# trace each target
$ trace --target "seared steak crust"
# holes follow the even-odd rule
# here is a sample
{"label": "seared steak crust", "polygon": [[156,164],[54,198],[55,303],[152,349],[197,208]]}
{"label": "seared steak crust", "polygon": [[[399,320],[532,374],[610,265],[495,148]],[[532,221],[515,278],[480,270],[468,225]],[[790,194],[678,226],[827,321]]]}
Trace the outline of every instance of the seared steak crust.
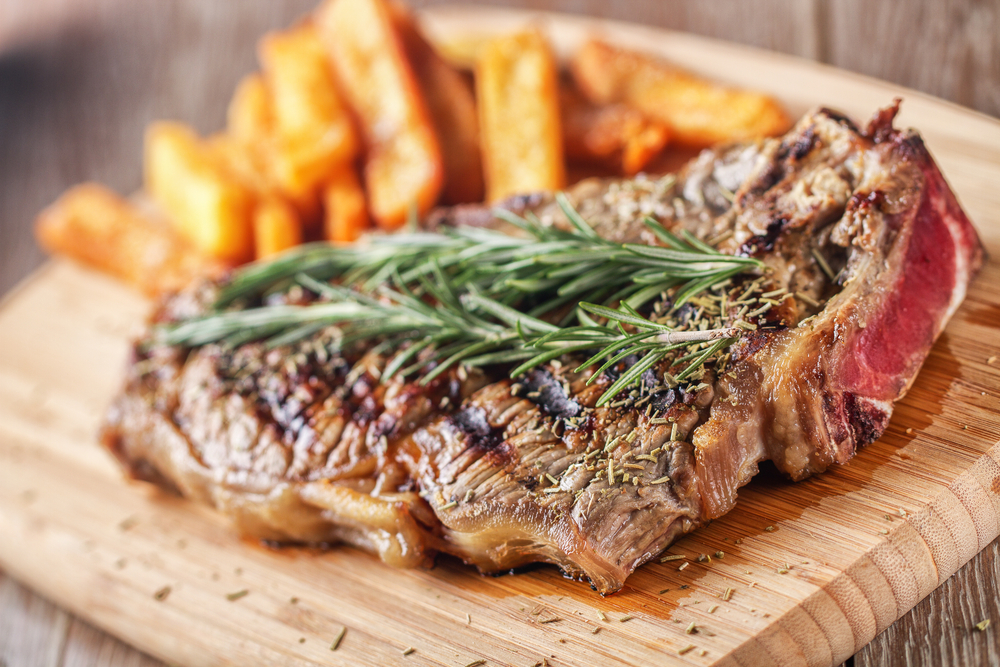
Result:
{"label": "seared steak crust", "polygon": [[[318,543],[351,542],[398,566],[426,565],[437,551],[452,553],[490,573],[537,561],[553,563],[605,593],[619,589],[629,574],[680,536],[731,509],[738,490],[768,458],[795,480],[848,460],[859,447],[877,438],[982,261],[980,242],[917,135],[891,129],[893,110],[881,113],[864,133],[839,114],[821,109],[807,116],[784,138],[706,151],[675,177],[582,182],[569,193],[574,204],[600,235],[619,241],[657,243],[640,220],[650,214],[669,228],[683,228],[729,252],[757,256],[771,268],[763,277],[732,282],[675,311],[667,294],[655,307],[682,327],[727,326],[742,320],[751,330],[724,355],[679,384],[666,381],[671,357],[646,373],[640,387],[599,409],[595,402],[630,359],[587,384],[593,369],[575,372],[573,359],[556,360],[514,381],[502,373],[455,368],[427,385],[381,376],[391,354],[372,344],[343,347],[332,327],[292,346],[270,351],[258,342],[229,348],[213,344],[194,350],[137,346],[124,389],[109,412],[102,440],[134,476],[170,486],[231,516],[242,532],[268,540]],[[513,198],[504,205],[520,214],[531,210],[544,224],[567,224],[549,194]],[[428,224],[504,226],[484,208],[467,206],[438,211]],[[163,305],[158,318],[167,320],[195,312],[210,294],[182,295]],[[295,301],[317,298],[300,290],[281,297]]]}

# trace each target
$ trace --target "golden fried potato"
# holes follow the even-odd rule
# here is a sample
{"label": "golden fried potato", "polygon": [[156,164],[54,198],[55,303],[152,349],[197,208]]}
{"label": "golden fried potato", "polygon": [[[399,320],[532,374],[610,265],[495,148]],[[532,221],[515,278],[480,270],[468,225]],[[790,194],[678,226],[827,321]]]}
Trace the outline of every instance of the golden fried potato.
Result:
{"label": "golden fried potato", "polygon": [[599,106],[590,103],[573,87],[564,85],[560,91],[560,108],[564,143],[567,159],[601,163],[624,175],[633,175],[643,169],[651,159],[661,152],[668,142],[669,132],[665,124],[647,119],[644,114],[624,104],[614,104]]}
{"label": "golden fried potato", "polygon": [[164,221],[155,219],[101,185],[90,183],[71,188],[53,204],[41,212],[36,222],[35,232],[40,245],[50,252],[65,255],[117,277],[151,296],[181,290],[198,276],[218,277],[227,269],[226,265],[199,254],[195,248]]}
{"label": "golden fried potato", "polygon": [[209,148],[216,153],[230,171],[252,190],[257,198],[279,196],[280,191],[274,175],[277,151],[271,95],[264,78],[259,72],[245,76],[238,85],[228,108],[226,131],[210,137],[207,141]]}
{"label": "golden fried potato", "polygon": [[274,175],[275,154],[267,144],[253,146],[237,141],[228,132],[208,138],[208,146],[222,162],[231,174],[253,193],[256,201],[268,198],[281,198],[293,206],[301,223],[307,227],[313,227],[320,219],[320,202],[319,189],[315,187],[308,188],[303,192],[292,193],[280,186]]}
{"label": "golden fried potato", "polygon": [[253,223],[256,258],[261,259],[274,255],[302,243],[303,237],[302,225],[294,208],[285,200],[275,197],[268,197],[261,200],[256,206],[253,216]]}
{"label": "golden fried potato", "polygon": [[269,175],[268,153],[235,138],[227,132],[214,135],[205,140],[204,145],[207,150],[223,167],[226,171],[242,183],[257,198],[267,195],[276,195],[280,191]]}
{"label": "golden fried potato", "polygon": [[390,3],[395,25],[400,36],[408,59],[416,75],[428,107],[440,144],[444,170],[443,201],[449,204],[480,202],[483,198],[484,188],[477,113],[473,92],[465,76],[441,58],[421,33],[412,15],[403,3]]}
{"label": "golden fried potato", "polygon": [[355,241],[369,225],[369,220],[364,191],[354,167],[342,171],[325,186],[323,192],[324,220],[324,235],[327,240],[340,243],[349,243]]}
{"label": "golden fried potato", "polygon": [[479,52],[483,45],[491,39],[491,35],[481,34],[463,34],[448,37],[440,40],[432,40],[435,49],[448,63],[461,70],[473,71],[479,56]]}
{"label": "golden fried potato", "polygon": [[780,134],[788,129],[791,120],[775,100],[761,93],[733,89],[702,79],[654,57],[609,45],[598,40],[590,40],[573,56],[570,66],[576,84],[592,102],[599,104],[622,102],[668,125],[673,140],[686,145],[702,147],[722,142],[736,141]]}
{"label": "golden fried potato", "polygon": [[497,201],[513,194],[559,189],[565,186],[565,172],[559,112],[558,83],[555,58],[544,37],[537,30],[495,38],[481,48],[476,69],[476,88],[480,114],[484,169],[488,201]]}
{"label": "golden fried potato", "polygon": [[259,44],[259,54],[271,99],[277,150],[273,167],[275,179],[284,192],[295,202],[309,201],[315,198],[319,188],[330,176],[356,159],[359,143],[350,115],[338,91],[327,54],[312,24],[304,24],[287,31],[268,34]]}
{"label": "golden fried potato", "polygon": [[263,76],[257,72],[244,77],[238,85],[227,109],[227,133],[241,143],[248,145],[257,145],[270,139],[274,129],[274,114],[269,92]]}
{"label": "golden fried potato", "polygon": [[150,125],[146,132],[144,164],[146,191],[162,206],[179,232],[204,254],[221,259],[237,262],[249,260],[254,255],[251,222],[253,193],[229,171],[219,156],[186,125],[170,122],[158,122]]}
{"label": "golden fried potato", "polygon": [[392,13],[384,0],[327,0],[318,10],[316,16],[317,27],[331,57],[339,81],[362,126],[367,145],[364,173],[371,213],[378,224],[385,229],[395,229],[406,221],[409,211],[415,207],[422,215],[436,202],[441,190],[443,177],[441,150],[427,107],[392,20]]}

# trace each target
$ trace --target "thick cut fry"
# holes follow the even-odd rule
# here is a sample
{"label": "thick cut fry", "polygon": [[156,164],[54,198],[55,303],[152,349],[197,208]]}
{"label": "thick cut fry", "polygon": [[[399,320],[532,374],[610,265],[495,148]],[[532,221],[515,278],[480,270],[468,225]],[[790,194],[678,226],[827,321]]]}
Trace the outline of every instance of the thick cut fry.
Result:
{"label": "thick cut fry", "polygon": [[413,17],[402,3],[392,3],[393,18],[409,60],[424,96],[440,143],[444,172],[443,199],[445,203],[452,204],[482,201],[484,189],[477,113],[473,92],[465,76],[441,58],[421,33]]}
{"label": "thick cut fry", "polygon": [[303,237],[302,226],[294,208],[283,199],[271,197],[262,199],[255,208],[253,222],[256,255],[256,259],[262,259],[279,253],[302,243]]}
{"label": "thick cut fry", "polygon": [[669,131],[662,122],[648,120],[644,114],[624,104],[615,104],[600,106],[591,104],[573,87],[563,86],[560,91],[560,106],[564,143],[567,159],[589,162],[597,162],[611,167],[625,175],[633,175],[643,169],[650,160],[662,151],[668,141]]}
{"label": "thick cut fry", "polygon": [[255,146],[270,139],[274,128],[273,110],[269,92],[263,76],[257,72],[244,77],[238,85],[230,102],[227,112],[227,133],[241,143]]}
{"label": "thick cut fry", "polygon": [[319,189],[311,188],[304,192],[292,193],[280,187],[273,175],[274,154],[266,143],[256,146],[249,145],[234,139],[229,133],[222,133],[209,138],[207,144],[209,148],[225,166],[227,170],[252,192],[257,201],[267,198],[280,198],[289,202],[294,208],[302,224],[312,227],[319,219]]}
{"label": "thick cut fry", "polygon": [[237,179],[258,198],[262,196],[275,194],[279,191],[269,176],[268,169],[267,154],[235,138],[229,133],[222,133],[206,138],[205,147],[225,169],[230,174]]}
{"label": "thick cut fry", "polygon": [[462,70],[472,71],[475,67],[481,47],[492,38],[487,34],[463,34],[465,35],[449,36],[443,39],[431,39],[436,51],[451,65]]}
{"label": "thick cut fry", "polygon": [[96,184],[83,184],[70,189],[38,216],[35,230],[38,241],[48,251],[67,256],[120,278],[150,296],[181,290],[199,276],[218,277],[227,269],[224,264],[204,257],[164,221],[154,219],[103,186]]}
{"label": "thick cut fry", "polygon": [[274,175],[277,151],[275,134],[273,109],[270,92],[262,75],[256,73],[245,76],[238,86],[228,107],[226,131],[208,138],[208,145],[220,158],[229,170],[254,192],[256,198],[279,196],[280,191]]}
{"label": "thick cut fry", "polygon": [[308,200],[331,175],[355,159],[359,143],[348,111],[337,89],[327,54],[312,24],[304,24],[291,30],[268,35],[260,42],[259,53],[271,98],[277,147],[274,175],[281,188],[295,201]]}
{"label": "thick cut fry", "polygon": [[324,214],[324,233],[326,239],[334,242],[347,243],[355,241],[369,225],[369,218],[365,198],[365,193],[355,170],[352,168],[343,170],[325,186],[323,194]]}
{"label": "thick cut fry", "polygon": [[382,0],[328,0],[317,12],[316,19],[320,34],[330,54],[340,82],[363,128],[368,150],[365,162],[365,183],[372,215],[380,226],[386,229],[394,229],[402,225],[413,207],[423,214],[436,202],[442,186],[443,174],[441,151],[426,105],[398,35],[393,25],[391,11]]}
{"label": "thick cut fry", "polygon": [[482,47],[476,71],[476,84],[480,114],[484,165],[488,201],[496,201],[515,194],[558,189],[565,185],[565,171],[559,113],[558,86],[555,58],[543,36],[535,30],[492,40]]}
{"label": "thick cut fry", "polygon": [[778,134],[787,130],[790,125],[789,117],[775,100],[760,93],[732,89],[702,79],[651,56],[612,46],[598,40],[590,40],[576,53],[571,62],[571,70],[578,86],[591,101],[600,104],[623,102],[668,125],[673,140],[686,145],[702,147],[722,142],[737,141]]}
{"label": "thick cut fry", "polygon": [[230,172],[212,149],[198,138],[189,127],[178,123],[157,122],[147,128],[144,164],[146,189],[167,213],[179,232],[204,254],[226,260],[238,262],[250,259],[253,254],[251,219],[253,199],[251,191]]}

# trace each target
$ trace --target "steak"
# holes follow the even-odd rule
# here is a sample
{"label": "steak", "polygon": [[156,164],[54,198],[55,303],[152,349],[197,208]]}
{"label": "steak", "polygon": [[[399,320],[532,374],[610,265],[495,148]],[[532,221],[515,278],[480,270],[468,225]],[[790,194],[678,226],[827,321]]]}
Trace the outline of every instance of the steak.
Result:
{"label": "steak", "polygon": [[[228,514],[243,534],[277,542],[355,544],[395,566],[428,566],[437,552],[452,553],[485,572],[499,572],[533,562],[552,563],[604,593],[617,591],[631,573],[682,535],[733,509],[737,492],[767,459],[795,481],[849,460],[858,448],[878,438],[984,259],[979,238],[917,134],[892,128],[895,106],[879,112],[864,131],[838,113],[821,108],[805,116],[785,137],[707,150],[675,176],[583,181],[566,194],[582,216],[603,237],[623,242],[659,244],[641,219],[651,215],[669,229],[688,231],[723,251],[760,258],[770,271],[717,285],[678,308],[665,293],[652,307],[682,330],[742,325],[746,335],[681,382],[670,382],[671,358],[645,371],[640,386],[603,407],[595,407],[604,390],[636,360],[629,357],[594,378],[595,368],[576,370],[579,360],[558,358],[512,381],[502,369],[453,368],[427,383],[381,375],[393,353],[372,342],[344,347],[332,327],[279,349],[255,341],[236,346],[212,344],[193,349],[156,345],[151,337],[137,342],[124,389],[109,410],[101,438],[133,477],[156,482]],[[210,284],[163,302],[153,322],[170,322],[203,312],[218,287]],[[503,205],[517,214],[534,213],[544,225],[569,225],[550,193],[512,198]],[[461,206],[435,212],[426,224],[506,227],[483,206]],[[272,299],[304,304],[318,297],[296,287]]]}

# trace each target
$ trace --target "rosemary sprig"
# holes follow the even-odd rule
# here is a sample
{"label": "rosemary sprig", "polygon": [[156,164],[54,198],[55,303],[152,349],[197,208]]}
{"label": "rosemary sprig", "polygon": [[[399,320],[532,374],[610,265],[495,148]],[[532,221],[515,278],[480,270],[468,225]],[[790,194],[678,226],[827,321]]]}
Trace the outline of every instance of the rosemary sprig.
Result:
{"label": "rosemary sprig", "polygon": [[[595,300],[595,293],[626,300],[636,309],[665,290],[682,284],[691,289],[676,300],[679,306],[698,291],[738,273],[764,267],[757,259],[723,254],[684,231],[676,236],[650,217],[645,219],[646,226],[668,247],[664,248],[632,244],[621,244],[599,237],[582,219],[561,192],[555,199],[574,227],[568,230],[545,226],[531,214],[523,218],[501,208],[493,213],[524,232],[520,236],[474,227],[457,227],[442,233],[417,232],[372,237],[354,246],[306,245],[275,260],[243,268],[221,291],[215,309],[223,309],[241,299],[254,298],[292,283],[297,275],[306,275],[322,282],[334,278],[368,292],[398,274],[407,285],[439,271],[455,290],[472,286],[509,304],[524,296],[545,297],[532,308],[534,314],[585,298]],[[563,298],[557,305],[552,297]]]}
{"label": "rosemary sprig", "polygon": [[[398,348],[382,375],[384,380],[397,374],[410,375],[434,363],[421,381],[427,383],[459,362],[468,365],[516,364],[512,377],[566,354],[589,352],[591,356],[580,368],[603,362],[593,377],[631,354],[642,356],[606,390],[597,405],[604,405],[676,349],[704,342],[710,345],[683,358],[690,362],[676,377],[667,375],[668,382],[679,382],[741,334],[738,329],[680,332],[640,314],[637,309],[670,290],[674,309],[701,292],[743,272],[763,270],[761,261],[724,254],[685,231],[675,235],[651,218],[643,220],[664,247],[616,243],[599,237],[560,192],[555,198],[572,227],[568,230],[545,226],[532,215],[521,217],[499,208],[495,215],[521,230],[517,236],[482,228],[461,227],[440,234],[419,232],[375,237],[355,246],[306,245],[276,260],[243,268],[221,291],[211,313],[160,327],[153,336],[158,343],[191,347],[221,341],[232,345],[266,338],[270,346],[288,345],[331,325],[340,329],[342,346],[358,340],[382,340]],[[299,285],[319,295],[311,305],[267,305],[264,296]]]}

